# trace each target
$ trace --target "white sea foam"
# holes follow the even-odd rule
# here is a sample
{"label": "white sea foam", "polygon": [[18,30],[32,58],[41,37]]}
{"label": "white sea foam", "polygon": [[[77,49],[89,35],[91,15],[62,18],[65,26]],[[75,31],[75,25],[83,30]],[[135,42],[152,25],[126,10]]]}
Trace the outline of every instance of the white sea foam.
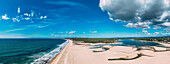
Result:
{"label": "white sea foam", "polygon": [[60,45],[58,45],[60,46],[50,52],[39,58],[34,60],[31,64],[49,64],[52,59],[62,50],[69,41],[67,39],[67,41]]}

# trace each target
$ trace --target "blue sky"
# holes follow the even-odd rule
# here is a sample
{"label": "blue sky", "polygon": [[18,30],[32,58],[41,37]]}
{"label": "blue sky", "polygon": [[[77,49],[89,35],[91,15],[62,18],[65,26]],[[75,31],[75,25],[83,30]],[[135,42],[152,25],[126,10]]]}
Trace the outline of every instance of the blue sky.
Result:
{"label": "blue sky", "polygon": [[170,33],[164,30],[164,28],[154,30],[154,26],[149,26],[152,28],[148,29],[136,28],[132,28],[126,27],[127,22],[122,22],[120,21],[116,22],[109,19],[109,17],[108,12],[104,11],[102,11],[100,6],[99,5],[100,0],[0,0],[0,38],[57,38],[76,37],[80,37],[101,38],[122,37],[137,37],[158,36],[166,36],[170,35]]}

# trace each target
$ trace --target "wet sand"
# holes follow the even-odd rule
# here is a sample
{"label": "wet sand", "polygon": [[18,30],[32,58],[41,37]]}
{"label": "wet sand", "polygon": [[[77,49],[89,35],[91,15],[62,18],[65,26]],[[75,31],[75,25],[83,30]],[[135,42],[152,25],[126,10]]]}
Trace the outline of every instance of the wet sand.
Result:
{"label": "wet sand", "polygon": [[[95,46],[85,45],[78,45],[73,43],[73,41],[69,40],[70,41],[65,47],[60,54],[57,55],[50,64],[170,64],[170,51],[158,52],[154,52],[150,50],[144,50],[136,51],[136,49],[131,47],[121,46],[112,46],[109,50],[101,52],[92,52],[97,49],[90,49],[90,48]],[[138,58],[131,60],[107,60],[109,59],[126,58],[132,58],[136,57],[138,53],[142,53],[146,55],[144,56],[142,56]],[[158,48],[159,50],[159,47]]]}

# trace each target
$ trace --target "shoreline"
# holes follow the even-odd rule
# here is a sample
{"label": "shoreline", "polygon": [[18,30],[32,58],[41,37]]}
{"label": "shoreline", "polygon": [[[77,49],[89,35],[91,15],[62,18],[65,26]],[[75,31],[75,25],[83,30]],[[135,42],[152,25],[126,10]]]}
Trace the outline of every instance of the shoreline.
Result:
{"label": "shoreline", "polygon": [[[32,64],[48,64],[54,59],[52,58],[59,57],[57,55],[62,51],[69,42],[69,40],[64,39],[66,40],[62,43],[58,45],[56,46],[58,47],[56,47],[48,52],[49,53],[44,54],[40,57],[35,59],[31,62],[29,63]],[[56,44],[55,43],[55,45],[56,45]]]}
{"label": "shoreline", "polygon": [[61,57],[65,51],[68,47],[68,46],[72,44],[72,41],[68,39],[65,40],[69,41],[64,47],[61,51],[61,52],[56,55],[50,62],[49,64],[57,64],[59,61]]}

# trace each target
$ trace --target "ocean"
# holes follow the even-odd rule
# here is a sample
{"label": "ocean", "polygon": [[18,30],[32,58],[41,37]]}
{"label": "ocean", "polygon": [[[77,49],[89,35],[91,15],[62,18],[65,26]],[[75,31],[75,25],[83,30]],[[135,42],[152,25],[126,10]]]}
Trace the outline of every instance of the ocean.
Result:
{"label": "ocean", "polygon": [[48,64],[52,59],[53,58],[61,51],[68,42],[67,40],[61,39],[0,39],[0,64]]}

